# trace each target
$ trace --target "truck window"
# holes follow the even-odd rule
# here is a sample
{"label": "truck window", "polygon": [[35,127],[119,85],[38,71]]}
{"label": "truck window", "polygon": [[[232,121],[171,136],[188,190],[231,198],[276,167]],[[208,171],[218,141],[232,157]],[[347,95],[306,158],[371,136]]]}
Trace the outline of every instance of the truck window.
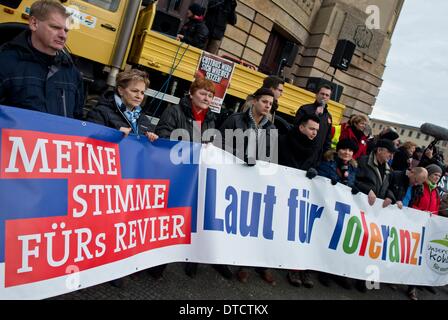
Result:
{"label": "truck window", "polygon": [[0,5],[2,5],[15,9],[19,8],[18,7],[22,1],[23,0],[0,0]]}
{"label": "truck window", "polygon": [[119,6],[120,0],[82,0],[84,1],[91,4],[99,7],[112,12],[115,12]]}

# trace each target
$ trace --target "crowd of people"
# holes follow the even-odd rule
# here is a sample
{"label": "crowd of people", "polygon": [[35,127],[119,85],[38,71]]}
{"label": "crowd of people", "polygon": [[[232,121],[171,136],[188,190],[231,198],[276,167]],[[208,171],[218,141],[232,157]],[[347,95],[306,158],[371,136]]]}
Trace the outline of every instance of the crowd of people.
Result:
{"label": "crowd of people", "polygon": [[[161,138],[179,140],[176,130],[183,129],[188,133],[181,138],[196,142],[210,143],[202,139],[204,131],[216,128],[222,137],[218,146],[228,151],[249,165],[256,165],[257,160],[267,160],[274,149],[278,150],[278,164],[306,171],[306,177],[312,179],[318,175],[328,178],[334,186],[339,183],[350,187],[354,195],[360,192],[366,194],[370,205],[381,200],[383,207],[396,204],[399,208],[408,207],[447,217],[448,195],[438,189],[439,180],[448,174],[443,162],[443,156],[434,145],[423,149],[409,141],[400,141],[399,136],[393,128],[387,128],[373,138],[368,131],[369,121],[367,115],[354,114],[345,124],[334,125],[327,104],[331,96],[331,87],[324,85],[317,90],[314,103],[302,106],[298,109],[293,123],[286,132],[273,141],[271,137],[276,129],[274,114],[283,91],[284,80],[275,76],[267,77],[260,88],[249,97],[242,111],[232,114],[218,126],[216,116],[209,108],[215,94],[215,87],[212,81],[199,77],[192,83],[188,94],[176,105],[166,108],[155,130],[142,109],[144,94],[150,83],[146,72],[132,69],[118,73],[116,88],[106,91],[96,106],[88,114],[86,120],[122,131],[125,136],[131,134],[146,135],[151,142]],[[0,48],[0,103],[6,105],[78,119],[82,119],[83,95],[80,74],[64,49],[68,31],[65,22],[68,16],[63,6],[57,1],[41,0],[32,4],[29,21],[30,29]],[[292,285],[312,288],[314,284],[308,270],[289,270],[288,279]],[[264,281],[272,285],[276,283],[272,271],[266,268],[255,268]],[[351,280],[319,273],[319,279],[326,284],[331,277],[348,289]],[[248,282],[249,272],[247,267],[240,267],[235,276],[243,283]],[[234,276],[227,266],[214,266],[224,277],[229,279]],[[237,129],[244,133],[250,131],[254,139],[247,135],[237,144],[234,133]],[[187,264],[186,273],[193,278],[197,272],[197,264]],[[190,9],[193,19],[201,15],[203,8],[193,5]],[[163,275],[164,265],[149,270],[155,278]],[[417,299],[416,287],[410,286],[408,292],[410,299]],[[189,37],[189,27],[184,28],[183,38],[186,42]],[[365,291],[365,284],[357,281],[357,288]],[[112,283],[120,287],[123,283],[118,280]],[[262,144],[266,153],[258,152]]]}

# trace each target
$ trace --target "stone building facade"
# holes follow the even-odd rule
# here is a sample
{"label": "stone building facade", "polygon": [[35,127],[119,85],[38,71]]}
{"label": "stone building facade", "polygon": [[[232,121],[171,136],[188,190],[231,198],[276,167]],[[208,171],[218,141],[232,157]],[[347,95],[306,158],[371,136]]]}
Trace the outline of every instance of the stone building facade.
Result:
{"label": "stone building facade", "polygon": [[[238,0],[237,13],[237,25],[228,26],[218,54],[225,55],[251,63],[266,73],[276,73],[279,61],[282,56],[284,48],[293,44],[299,47],[292,66],[284,68],[284,75],[297,86],[306,88],[309,76],[330,80],[334,77],[333,82],[344,87],[340,102],[346,106],[345,116],[349,116],[353,113],[371,114],[382,83],[382,78],[386,65],[386,60],[391,44],[391,38],[403,4],[404,0]],[[345,71],[337,70],[335,74],[330,64],[338,39],[350,40],[357,45],[349,69]]]}

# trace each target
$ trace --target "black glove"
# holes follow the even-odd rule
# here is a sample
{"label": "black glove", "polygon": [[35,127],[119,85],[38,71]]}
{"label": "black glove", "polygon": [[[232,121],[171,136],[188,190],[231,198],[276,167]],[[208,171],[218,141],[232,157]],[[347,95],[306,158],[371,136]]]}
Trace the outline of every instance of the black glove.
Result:
{"label": "black glove", "polygon": [[333,177],[331,180],[331,184],[334,185],[335,185],[339,182],[335,179]]}
{"label": "black glove", "polygon": [[354,195],[358,194],[360,190],[355,186],[353,186],[351,190],[351,193]]}
{"label": "black glove", "polygon": [[318,174],[317,170],[313,168],[309,168],[306,173],[306,177],[310,179],[312,179],[318,175]]}

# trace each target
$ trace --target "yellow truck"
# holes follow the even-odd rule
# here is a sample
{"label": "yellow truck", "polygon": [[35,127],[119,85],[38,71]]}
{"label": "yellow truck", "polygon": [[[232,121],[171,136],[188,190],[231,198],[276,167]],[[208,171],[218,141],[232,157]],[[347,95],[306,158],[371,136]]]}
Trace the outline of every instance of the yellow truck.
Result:
{"label": "yellow truck", "polygon": [[[91,83],[86,87],[93,87],[102,81],[114,87],[116,74],[128,65],[142,69],[147,69],[151,79],[165,79],[169,76],[174,81],[192,82],[202,51],[194,47],[189,46],[161,33],[151,30],[157,7],[157,1],[137,0],[59,0],[71,13],[71,28],[67,43],[67,49],[74,57],[86,80]],[[30,7],[34,0],[0,0],[0,44],[12,38],[27,27]],[[266,75],[244,66],[237,64],[233,73],[227,95],[241,101],[260,87]],[[285,84],[284,94],[279,101],[279,111],[287,118],[295,115],[296,111],[300,106],[314,101],[314,93],[290,84]],[[329,110],[333,116],[334,123],[340,123],[345,105],[332,101],[329,104]],[[146,94],[176,104],[177,98],[173,94],[175,90],[164,95],[156,90],[149,90]],[[155,80],[151,82],[155,87]]]}

